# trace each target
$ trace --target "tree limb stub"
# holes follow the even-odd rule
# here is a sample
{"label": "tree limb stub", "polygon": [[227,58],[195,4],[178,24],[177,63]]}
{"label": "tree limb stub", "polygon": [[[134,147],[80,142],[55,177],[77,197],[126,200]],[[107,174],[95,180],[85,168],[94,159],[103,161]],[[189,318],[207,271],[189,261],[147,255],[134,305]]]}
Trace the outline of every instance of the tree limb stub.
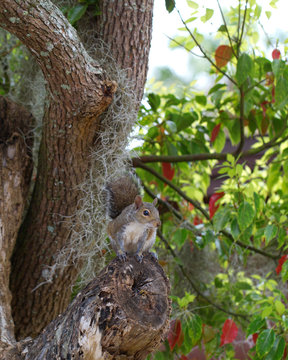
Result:
{"label": "tree limb stub", "polygon": [[[17,343],[19,358],[28,360],[72,359],[106,360],[117,359],[145,359],[147,355],[158,347],[168,329],[170,310],[170,301],[168,297],[170,286],[167,278],[162,268],[150,255],[146,255],[141,264],[131,257],[125,263],[115,259],[101,272],[99,276],[77,295],[65,312],[48,325],[36,339]],[[16,350],[11,348],[11,352]]]}

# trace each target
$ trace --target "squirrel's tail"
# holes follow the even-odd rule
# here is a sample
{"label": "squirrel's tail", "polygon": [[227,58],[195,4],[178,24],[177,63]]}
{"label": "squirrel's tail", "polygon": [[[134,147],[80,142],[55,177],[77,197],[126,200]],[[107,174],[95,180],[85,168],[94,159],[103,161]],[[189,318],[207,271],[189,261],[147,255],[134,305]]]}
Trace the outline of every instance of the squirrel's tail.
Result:
{"label": "squirrel's tail", "polygon": [[126,207],[134,203],[135,198],[140,192],[140,188],[139,180],[134,176],[130,174],[123,176],[116,180],[111,182],[106,185],[107,195],[107,204],[108,214],[110,218],[115,219],[122,211]]}

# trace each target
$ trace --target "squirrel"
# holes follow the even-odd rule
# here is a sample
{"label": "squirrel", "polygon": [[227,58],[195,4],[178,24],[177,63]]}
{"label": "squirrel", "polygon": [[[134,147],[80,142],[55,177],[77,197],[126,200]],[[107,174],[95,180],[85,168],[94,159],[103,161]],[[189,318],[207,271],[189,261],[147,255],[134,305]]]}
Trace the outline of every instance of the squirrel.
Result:
{"label": "squirrel", "polygon": [[[112,247],[121,261],[126,261],[128,255],[134,255],[137,261],[142,262],[144,252],[149,252],[155,242],[157,229],[161,224],[158,211],[156,207],[157,203],[157,198],[154,199],[152,203],[144,202],[139,194],[139,186],[136,182],[135,178],[129,175],[121,177],[114,183],[107,184],[106,188],[108,196],[108,216],[113,219],[109,223],[107,229],[108,235],[110,239]],[[157,257],[156,253],[151,253],[156,259]]]}

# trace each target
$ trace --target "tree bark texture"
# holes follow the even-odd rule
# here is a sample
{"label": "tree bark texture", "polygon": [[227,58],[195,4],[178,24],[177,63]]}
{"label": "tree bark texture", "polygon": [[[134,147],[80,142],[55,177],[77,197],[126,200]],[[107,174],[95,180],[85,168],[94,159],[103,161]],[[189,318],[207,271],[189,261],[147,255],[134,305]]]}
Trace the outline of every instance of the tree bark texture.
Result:
{"label": "tree bark texture", "polygon": [[[101,121],[99,117],[111,102],[117,87],[115,82],[107,78],[102,68],[87,53],[73,28],[59,10],[49,0],[35,1],[0,0],[0,26],[17,36],[28,48],[35,57],[44,75],[47,86],[48,94],[43,122],[42,140],[40,147],[36,182],[30,205],[20,230],[12,260],[11,287],[13,312],[17,337],[35,336],[53,319],[66,308],[70,300],[71,286],[77,278],[77,269],[72,266],[56,277],[53,282],[47,283],[45,267],[53,267],[55,254],[64,247],[72,234],[64,219],[72,218],[76,211],[82,195],[77,186],[85,180],[89,164],[90,149],[95,145],[94,140],[101,131]],[[122,1],[118,0],[113,2],[102,1],[102,14],[98,19],[104,40],[110,42],[110,48],[115,48],[115,55],[123,67],[130,67],[129,74],[140,99],[146,77],[148,56],[150,45],[153,0]],[[39,287],[40,282],[45,284]]]}
{"label": "tree bark texture", "polygon": [[93,137],[99,126],[97,119],[109,104],[116,89],[116,84],[106,79],[104,73],[94,60],[89,57],[78,38],[75,31],[69,24],[60,11],[48,1],[38,2],[28,0],[24,2],[12,1],[0,2],[0,22],[2,26],[17,36],[30,50],[36,57],[46,79],[49,94],[43,124],[43,136],[40,148],[38,173],[30,207],[20,232],[12,264],[11,286],[13,297],[14,318],[19,336],[30,334],[35,335],[61,311],[69,302],[71,284],[75,280],[76,272],[71,270],[56,278],[55,282],[42,287],[33,292],[33,290],[41,281],[45,281],[44,265],[53,266],[53,257],[69,238],[69,230],[65,226],[63,218],[73,215],[77,206],[79,195],[75,187],[84,180],[89,161],[89,150],[93,143]]}
{"label": "tree bark texture", "polygon": [[49,360],[56,359],[83,359],[96,360],[145,359],[148,354],[157,348],[165,336],[169,323],[170,305],[169,296],[169,283],[161,267],[152,256],[146,255],[141,264],[131,257],[124,263],[115,258],[85,289],[79,293],[64,313],[47,326],[37,338],[20,342],[15,346],[4,350],[1,359]]}
{"label": "tree bark texture", "polygon": [[16,241],[17,235],[22,219],[30,182],[32,169],[32,161],[31,150],[33,143],[33,138],[28,134],[32,131],[33,120],[32,115],[22,107],[0,96],[0,126],[1,130],[0,137],[0,341],[10,343],[14,343],[14,326],[11,314],[11,294],[9,288],[10,264],[10,260]]}
{"label": "tree bark texture", "polygon": [[113,1],[107,0],[100,0],[99,5],[101,16],[96,17],[91,21],[95,21],[96,26],[95,37],[102,40],[109,45],[112,54],[122,69],[127,69],[127,75],[129,80],[131,80],[131,86],[139,103],[142,99],[144,87],[146,80],[148,65],[147,59],[149,54],[152,31],[152,13],[154,0],[134,0],[130,1],[124,0],[117,0]]}

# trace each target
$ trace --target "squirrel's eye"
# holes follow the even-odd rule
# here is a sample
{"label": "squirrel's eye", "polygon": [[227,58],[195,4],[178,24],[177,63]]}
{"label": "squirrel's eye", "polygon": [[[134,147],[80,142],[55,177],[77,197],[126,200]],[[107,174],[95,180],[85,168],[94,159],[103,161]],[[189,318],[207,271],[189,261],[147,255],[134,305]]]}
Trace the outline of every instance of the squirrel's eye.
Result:
{"label": "squirrel's eye", "polygon": [[149,216],[150,214],[149,210],[145,209],[143,212],[144,217],[145,216]]}

